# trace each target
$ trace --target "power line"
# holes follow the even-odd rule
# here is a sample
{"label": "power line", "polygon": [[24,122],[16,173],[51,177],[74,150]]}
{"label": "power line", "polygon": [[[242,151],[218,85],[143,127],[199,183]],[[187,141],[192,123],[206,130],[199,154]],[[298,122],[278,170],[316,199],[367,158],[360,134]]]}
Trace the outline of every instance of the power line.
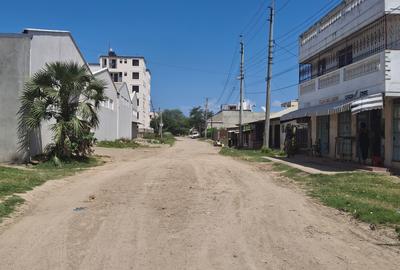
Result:
{"label": "power line", "polygon": [[288,0],[283,4],[282,5],[276,12],[276,14],[279,13],[285,9],[291,1],[292,0]]}
{"label": "power line", "polygon": [[222,91],[216,103],[219,104],[219,103],[223,97],[225,93],[230,80],[231,80],[232,72],[236,61],[236,57],[238,46],[239,46],[237,42],[237,46],[236,44],[234,52],[232,59],[227,78]]}
{"label": "power line", "polygon": [[326,11],[324,10],[329,10],[333,7],[331,6],[334,2],[334,5],[337,5],[336,1],[341,1],[339,0],[332,0],[329,2],[320,9],[315,13],[307,18],[302,22],[295,27],[290,30],[282,35],[276,38],[276,40],[283,40],[283,39],[299,29],[302,29],[304,25],[315,19],[315,17],[319,17],[321,12],[322,13]]}
{"label": "power line", "polygon": [[[288,85],[280,88],[276,88],[270,91],[272,92],[276,92],[292,88],[299,85],[300,84],[296,83],[294,84]],[[265,94],[265,91],[259,91],[257,92],[248,92],[246,93],[250,95]]]}
{"label": "power line", "polygon": [[[262,15],[263,8],[264,10],[265,0],[263,0],[260,5],[259,9],[256,12],[251,18],[250,20],[242,30],[241,32],[242,34],[246,33],[248,28],[255,23],[256,24],[258,24],[258,20],[260,19],[260,12]],[[253,20],[256,19],[256,21]]]}

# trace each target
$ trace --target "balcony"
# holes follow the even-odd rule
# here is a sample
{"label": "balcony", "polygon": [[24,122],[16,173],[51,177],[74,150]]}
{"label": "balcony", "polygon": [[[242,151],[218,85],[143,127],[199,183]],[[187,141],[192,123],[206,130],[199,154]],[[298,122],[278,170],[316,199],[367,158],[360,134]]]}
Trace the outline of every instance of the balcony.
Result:
{"label": "balcony", "polygon": [[312,56],[316,53],[321,51],[331,46],[335,43],[347,37],[361,29],[380,18],[384,16],[386,7],[385,6],[386,1],[378,0],[355,0],[351,1],[347,1],[340,4],[307,31],[300,36],[300,61],[304,61]]}
{"label": "balcony", "polygon": [[345,98],[349,94],[361,91],[368,91],[370,95],[378,91],[383,92],[385,83],[385,52],[383,52],[369,57],[363,60],[336,70],[300,84],[299,91],[300,102],[304,104],[311,103],[314,105],[324,99],[333,97],[341,99]]}

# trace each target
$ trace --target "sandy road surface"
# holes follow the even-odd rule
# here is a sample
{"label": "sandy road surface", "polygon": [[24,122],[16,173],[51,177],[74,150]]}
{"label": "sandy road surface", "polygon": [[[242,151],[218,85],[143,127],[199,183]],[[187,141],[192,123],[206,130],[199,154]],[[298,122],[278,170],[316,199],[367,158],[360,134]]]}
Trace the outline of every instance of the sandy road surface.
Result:
{"label": "sandy road surface", "polygon": [[[136,269],[140,270],[155,269],[169,270],[188,269],[230,269],[400,269],[400,255],[395,249],[381,246],[365,238],[364,232],[341,217],[334,211],[314,203],[300,192],[276,183],[268,172],[264,172],[251,165],[218,155],[215,149],[205,143],[189,140],[180,140],[175,147],[166,149],[116,150],[102,150],[113,157],[114,162],[62,181],[51,181],[26,196],[28,201],[24,214],[0,229],[0,269],[52,269]],[[96,195],[95,201],[87,201],[90,195]],[[87,207],[82,211],[72,211],[77,207]]]}

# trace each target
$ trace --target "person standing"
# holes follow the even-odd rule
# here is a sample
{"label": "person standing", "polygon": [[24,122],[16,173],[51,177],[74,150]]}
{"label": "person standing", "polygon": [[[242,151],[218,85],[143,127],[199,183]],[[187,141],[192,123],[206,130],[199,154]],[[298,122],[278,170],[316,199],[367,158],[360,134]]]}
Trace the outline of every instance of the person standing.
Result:
{"label": "person standing", "polygon": [[365,123],[363,121],[360,126],[359,136],[358,140],[359,142],[359,146],[361,154],[361,157],[364,165],[365,164],[368,157],[369,147],[370,144],[368,131]]}

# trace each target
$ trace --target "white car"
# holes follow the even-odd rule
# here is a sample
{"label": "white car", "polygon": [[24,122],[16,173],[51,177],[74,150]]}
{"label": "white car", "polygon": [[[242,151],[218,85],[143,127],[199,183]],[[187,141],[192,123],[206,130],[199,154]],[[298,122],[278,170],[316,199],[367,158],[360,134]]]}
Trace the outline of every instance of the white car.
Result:
{"label": "white car", "polygon": [[197,132],[193,133],[190,135],[190,138],[195,139],[200,138],[200,134]]}

